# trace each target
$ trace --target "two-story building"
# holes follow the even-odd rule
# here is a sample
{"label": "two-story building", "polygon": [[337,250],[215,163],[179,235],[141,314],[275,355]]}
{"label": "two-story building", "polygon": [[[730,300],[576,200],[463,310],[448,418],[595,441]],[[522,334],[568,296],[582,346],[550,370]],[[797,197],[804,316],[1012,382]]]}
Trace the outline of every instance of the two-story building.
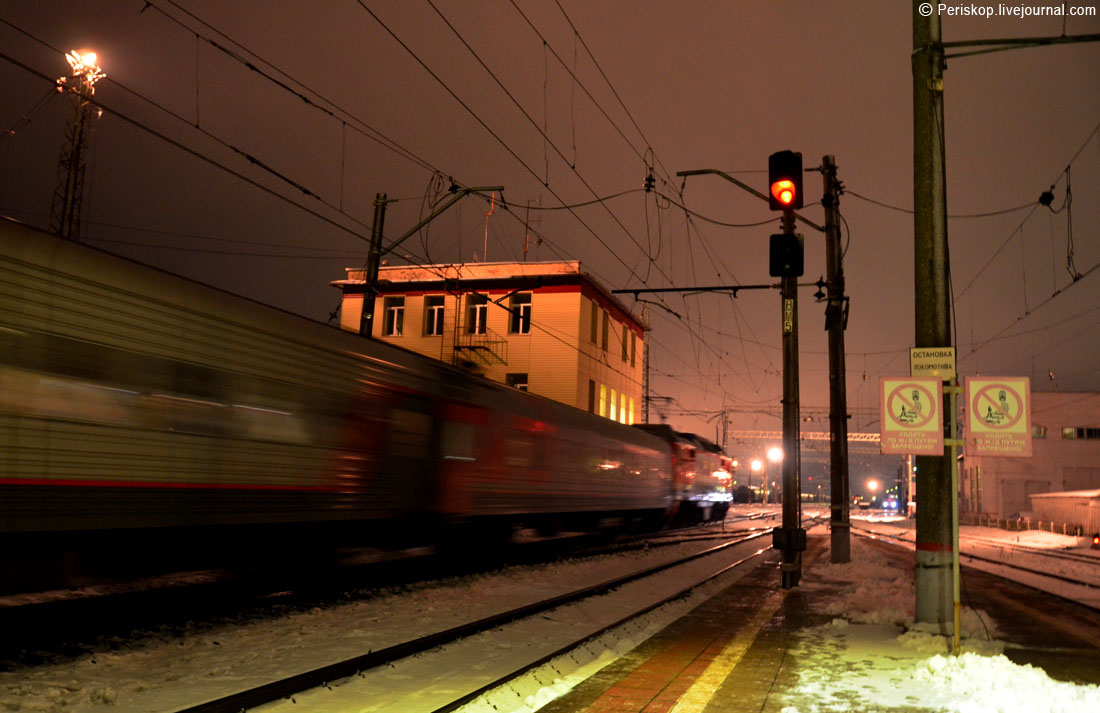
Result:
{"label": "two-story building", "polygon": [[[370,336],[440,360],[468,368],[492,380],[556,400],[630,425],[641,420],[645,325],[597,281],[582,271],[579,261],[513,262],[380,267]],[[364,268],[347,268],[347,278],[330,283],[343,291],[340,326],[349,331],[359,331],[367,287]]]}

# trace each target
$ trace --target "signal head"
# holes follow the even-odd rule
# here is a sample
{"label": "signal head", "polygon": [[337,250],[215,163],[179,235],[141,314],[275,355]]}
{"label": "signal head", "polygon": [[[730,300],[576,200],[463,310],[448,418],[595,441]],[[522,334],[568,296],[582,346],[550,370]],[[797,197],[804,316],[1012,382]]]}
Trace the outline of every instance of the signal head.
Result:
{"label": "signal head", "polygon": [[769,207],[773,210],[789,210],[803,207],[802,187],[802,154],[787,150],[775,153],[769,157]]}

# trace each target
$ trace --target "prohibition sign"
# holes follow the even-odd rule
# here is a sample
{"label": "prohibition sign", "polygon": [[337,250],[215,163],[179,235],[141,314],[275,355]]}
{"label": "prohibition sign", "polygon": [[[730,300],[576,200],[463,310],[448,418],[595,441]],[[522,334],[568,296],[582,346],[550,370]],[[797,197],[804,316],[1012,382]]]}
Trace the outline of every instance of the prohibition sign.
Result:
{"label": "prohibition sign", "polygon": [[[936,397],[924,385],[917,383],[904,383],[895,388],[887,398],[887,408],[891,421],[904,428],[918,429],[928,424],[936,414]],[[904,391],[924,393],[926,407],[918,408],[917,399],[911,400],[901,393]],[[901,421],[897,413],[912,413],[916,417],[911,421]],[[901,402],[901,411],[894,411],[896,400]]]}
{"label": "prohibition sign", "polygon": [[[1009,430],[1018,423],[1024,411],[1023,405],[1024,401],[1020,394],[1014,389],[1006,384],[991,383],[982,387],[973,398],[972,408],[974,417],[983,424],[983,427],[993,430]],[[988,413],[1001,416],[998,420],[991,421],[981,414],[981,407],[984,401]],[[1015,399],[1015,414],[1010,413],[1008,399]],[[1002,391],[1006,397],[1003,402],[1000,397]]]}

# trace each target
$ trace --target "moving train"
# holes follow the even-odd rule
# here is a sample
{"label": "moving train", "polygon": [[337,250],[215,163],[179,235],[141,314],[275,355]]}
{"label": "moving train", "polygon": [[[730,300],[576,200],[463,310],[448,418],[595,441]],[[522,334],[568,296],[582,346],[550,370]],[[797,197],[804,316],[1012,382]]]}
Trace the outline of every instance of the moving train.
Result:
{"label": "moving train", "polygon": [[174,555],[205,567],[211,555],[235,552],[307,555],[321,544],[475,542],[525,526],[549,532],[621,523],[655,526],[690,508],[682,507],[720,468],[701,476],[674,468],[673,457],[685,446],[674,432],[646,432],[477,377],[435,360],[328,326],[4,219],[0,221],[0,570],[63,580],[88,560],[128,566]]}

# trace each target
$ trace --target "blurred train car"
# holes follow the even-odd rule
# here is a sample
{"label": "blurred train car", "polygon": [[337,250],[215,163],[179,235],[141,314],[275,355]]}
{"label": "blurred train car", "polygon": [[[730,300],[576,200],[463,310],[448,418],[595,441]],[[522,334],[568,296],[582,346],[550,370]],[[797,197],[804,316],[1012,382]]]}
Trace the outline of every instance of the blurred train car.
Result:
{"label": "blurred train car", "polygon": [[673,518],[680,522],[720,521],[726,517],[732,497],[732,460],[726,456],[718,445],[698,435],[676,431],[666,424],[635,424],[635,428],[657,436],[663,441],[673,474],[673,488],[676,511]]}
{"label": "blurred train car", "polygon": [[457,534],[511,531],[511,527],[588,528],[608,521],[661,521],[673,508],[672,475],[661,439],[558,403],[494,383],[402,349],[356,336],[162,271],[3,220],[0,224],[0,565],[5,573],[38,571],[44,579],[80,569],[78,559],[127,564],[174,554],[205,567],[212,553],[306,553],[320,544],[455,542]]}

